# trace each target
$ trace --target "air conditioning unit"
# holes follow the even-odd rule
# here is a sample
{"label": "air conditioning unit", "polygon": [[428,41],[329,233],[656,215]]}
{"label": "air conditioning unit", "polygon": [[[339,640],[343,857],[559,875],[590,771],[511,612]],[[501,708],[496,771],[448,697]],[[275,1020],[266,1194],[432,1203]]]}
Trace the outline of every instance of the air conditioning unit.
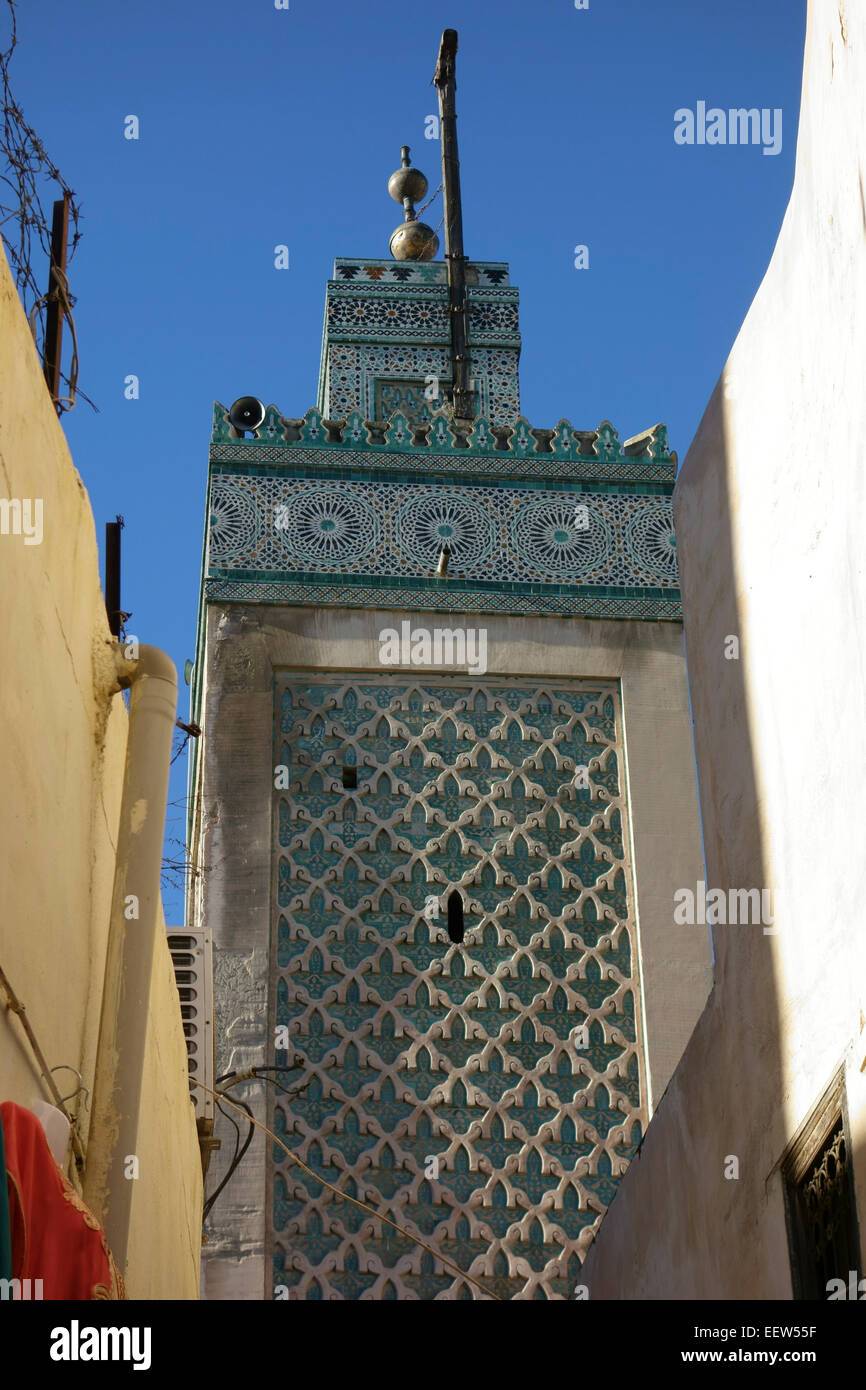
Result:
{"label": "air conditioning unit", "polygon": [[[189,1076],[210,1088],[214,1086],[215,1060],[215,1028],[213,998],[213,956],[211,935],[203,929],[167,928],[167,937],[180,999],[182,1021],[187,1050]],[[212,1134],[214,1114],[214,1101],[211,1095],[191,1084],[190,1090],[197,1120],[209,1122],[209,1130]]]}

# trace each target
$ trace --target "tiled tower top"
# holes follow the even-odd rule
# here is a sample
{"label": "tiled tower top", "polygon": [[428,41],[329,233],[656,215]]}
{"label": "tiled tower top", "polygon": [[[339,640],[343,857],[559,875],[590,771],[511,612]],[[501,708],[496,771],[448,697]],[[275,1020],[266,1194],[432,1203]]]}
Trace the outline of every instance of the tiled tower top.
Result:
{"label": "tiled tower top", "polygon": [[[340,418],[357,409],[367,418],[385,419],[398,409],[413,422],[430,420],[447,395],[451,377],[447,271],[444,262],[338,259],[327,287],[324,334],[319,386],[319,407],[326,418]],[[466,268],[471,349],[471,374],[475,413],[498,425],[513,425],[520,413],[518,367],[520,348],[517,289],[509,285],[508,266],[497,263],[469,264]]]}
{"label": "tiled tower top", "polygon": [[[520,415],[518,297],[503,263],[466,264],[472,417],[455,418],[450,402],[452,348],[446,263],[442,261],[337,259],[327,290],[318,407],[295,419],[269,405],[251,438],[216,404],[211,445],[205,589],[207,601],[430,610],[679,621],[681,615],[671,505],[677,463],[661,423],[622,443],[608,420],[592,430],[577,430],[564,419],[550,428],[534,428]],[[446,577],[436,568],[444,545],[452,556]]]}

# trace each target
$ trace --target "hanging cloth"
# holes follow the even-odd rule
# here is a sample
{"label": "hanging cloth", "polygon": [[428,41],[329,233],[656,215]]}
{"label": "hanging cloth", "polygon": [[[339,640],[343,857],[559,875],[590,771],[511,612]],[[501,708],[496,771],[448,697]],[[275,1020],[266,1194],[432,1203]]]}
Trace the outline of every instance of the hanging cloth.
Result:
{"label": "hanging cloth", "polygon": [[7,1280],[12,1278],[12,1255],[10,1219],[6,1175],[2,1121],[0,1121],[0,1279]]}
{"label": "hanging cloth", "polygon": [[33,1112],[12,1102],[0,1103],[0,1123],[3,1129],[10,1224],[13,1276],[19,1279],[42,1280],[42,1297],[47,1300],[125,1299],[124,1284],[112,1258],[102,1227],[54,1161],[41,1122]]}

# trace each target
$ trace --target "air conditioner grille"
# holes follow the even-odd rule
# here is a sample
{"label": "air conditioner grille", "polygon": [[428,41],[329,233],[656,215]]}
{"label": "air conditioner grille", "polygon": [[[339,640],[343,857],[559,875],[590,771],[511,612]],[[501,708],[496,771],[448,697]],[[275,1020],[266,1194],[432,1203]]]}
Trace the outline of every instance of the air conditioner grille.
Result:
{"label": "air conditioner grille", "polygon": [[[167,936],[180,1002],[180,1010],[188,1057],[188,1069],[191,1076],[212,1088],[214,1073],[214,1027],[212,946],[209,934],[202,930],[168,931]],[[191,1085],[190,1089],[197,1117],[213,1118],[213,1101],[210,1095]]]}

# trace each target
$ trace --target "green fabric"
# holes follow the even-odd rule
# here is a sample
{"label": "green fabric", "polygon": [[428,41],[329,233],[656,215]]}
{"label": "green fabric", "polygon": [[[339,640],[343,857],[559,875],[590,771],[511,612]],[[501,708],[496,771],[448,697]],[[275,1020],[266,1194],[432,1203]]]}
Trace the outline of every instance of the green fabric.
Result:
{"label": "green fabric", "polygon": [[10,1220],[3,1135],[2,1120],[0,1120],[0,1279],[9,1279],[13,1278]]}

